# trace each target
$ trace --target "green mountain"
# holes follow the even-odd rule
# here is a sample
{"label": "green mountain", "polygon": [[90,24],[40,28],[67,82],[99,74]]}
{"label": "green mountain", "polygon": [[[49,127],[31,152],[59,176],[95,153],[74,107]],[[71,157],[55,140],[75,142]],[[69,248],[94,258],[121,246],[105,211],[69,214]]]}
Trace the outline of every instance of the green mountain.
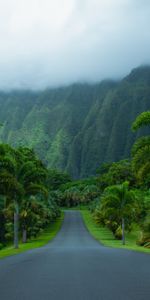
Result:
{"label": "green mountain", "polygon": [[[137,135],[131,131],[131,123],[138,114],[146,110],[150,110],[150,66],[134,69],[129,76],[118,82],[110,81],[106,81],[96,84],[75,84],[65,87],[36,92],[30,91],[22,91],[0,92],[0,122],[2,125],[0,129],[0,141],[9,143],[14,146],[23,145],[33,147],[43,160],[49,167],[62,169],[70,172],[74,178],[85,177],[95,173],[100,164],[105,161],[115,161],[129,156],[131,147]],[[147,133],[148,128],[143,132]],[[142,130],[138,135],[143,134]]]}

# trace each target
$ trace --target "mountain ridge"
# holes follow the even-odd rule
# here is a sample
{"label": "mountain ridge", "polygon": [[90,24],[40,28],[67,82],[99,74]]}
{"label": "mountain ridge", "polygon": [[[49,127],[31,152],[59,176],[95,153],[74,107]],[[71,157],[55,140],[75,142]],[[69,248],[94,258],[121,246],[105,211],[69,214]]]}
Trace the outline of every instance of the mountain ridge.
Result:
{"label": "mountain ridge", "polygon": [[[143,111],[150,109],[150,66],[135,68],[130,74],[120,81],[107,80],[94,84],[73,84],[67,87],[48,89],[39,92],[27,91],[22,91],[0,92],[0,123],[4,125],[0,129],[0,138],[1,142],[9,143],[14,146],[24,145],[29,146],[34,148],[44,162],[51,168],[58,168],[69,172],[75,178],[84,177],[95,174],[96,170],[102,162],[109,161],[115,161],[129,156],[131,147],[134,141],[138,137],[136,133],[132,133],[131,129],[131,124],[137,115]],[[147,128],[137,134],[140,135],[147,132]]]}

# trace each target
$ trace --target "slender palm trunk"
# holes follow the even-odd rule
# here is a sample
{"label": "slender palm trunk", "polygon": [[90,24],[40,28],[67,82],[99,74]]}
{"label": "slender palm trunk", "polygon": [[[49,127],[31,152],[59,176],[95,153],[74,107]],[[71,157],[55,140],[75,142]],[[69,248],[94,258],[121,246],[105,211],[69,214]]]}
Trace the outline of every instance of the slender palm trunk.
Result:
{"label": "slender palm trunk", "polygon": [[27,242],[27,231],[24,227],[22,235],[22,242],[25,243]]}
{"label": "slender palm trunk", "polygon": [[17,249],[19,248],[18,237],[18,229],[19,225],[18,227],[19,223],[18,225],[19,217],[19,207],[17,201],[15,201],[15,205],[14,218],[14,248]]}
{"label": "slender palm trunk", "polygon": [[123,217],[122,220],[122,244],[125,245],[125,222]]}

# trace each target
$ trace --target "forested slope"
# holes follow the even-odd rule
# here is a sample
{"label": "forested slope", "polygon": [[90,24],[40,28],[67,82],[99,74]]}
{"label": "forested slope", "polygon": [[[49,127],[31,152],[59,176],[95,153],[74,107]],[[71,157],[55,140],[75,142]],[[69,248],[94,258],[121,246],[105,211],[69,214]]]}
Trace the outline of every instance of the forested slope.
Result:
{"label": "forested slope", "polygon": [[143,111],[150,110],[150,67],[142,67],[132,71],[131,74],[119,82],[108,81],[104,81],[98,84],[75,84],[68,87],[59,88],[36,92],[24,91],[0,92],[0,122],[2,125],[0,129],[0,135],[1,141],[9,143],[14,146],[23,145],[33,147],[43,160],[52,168],[59,168],[68,171],[75,177],[85,177],[95,173],[96,168],[104,161],[115,161],[128,156],[132,145],[137,135],[131,132],[131,124],[137,115]]}

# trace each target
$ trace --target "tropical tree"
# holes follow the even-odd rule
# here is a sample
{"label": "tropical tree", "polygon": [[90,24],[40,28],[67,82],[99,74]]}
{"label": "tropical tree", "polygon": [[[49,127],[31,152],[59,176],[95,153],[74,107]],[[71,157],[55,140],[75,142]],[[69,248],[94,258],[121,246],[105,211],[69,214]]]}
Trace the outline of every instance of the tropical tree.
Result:
{"label": "tropical tree", "polygon": [[[150,136],[146,136],[138,139],[133,146],[132,151],[132,165],[138,184],[142,185],[145,187],[149,188],[150,186]],[[132,125],[132,129],[135,131],[139,129],[144,126],[150,126],[150,111],[146,111],[148,112],[144,112],[138,116]]]}
{"label": "tropical tree", "polygon": [[23,230],[23,234],[22,239],[23,243],[26,243],[27,239],[27,234],[29,238],[33,236],[37,236],[37,234],[41,232],[46,225],[50,222],[51,214],[51,212],[47,204],[33,196],[31,196],[28,200],[28,201],[23,200],[20,209],[20,223],[21,227]]}
{"label": "tropical tree", "polygon": [[[35,154],[33,150],[25,147],[21,147],[16,150],[17,166],[16,176],[18,181],[19,181],[22,186],[24,190],[24,193],[22,198],[22,202],[28,202],[31,196],[37,196],[43,199],[48,198],[48,190],[46,185],[47,173],[47,169]],[[23,242],[27,242],[27,233],[26,222],[24,222],[23,231]]]}
{"label": "tropical tree", "polygon": [[79,204],[81,201],[81,195],[82,197],[80,190],[75,186],[71,186],[71,187],[65,190],[63,194],[63,201],[64,205],[68,206],[69,207],[75,206]]}
{"label": "tropical tree", "polygon": [[142,195],[142,201],[139,202],[142,202],[141,208],[141,212],[139,216],[138,224],[140,225],[141,230],[141,234],[137,242],[139,245],[150,248],[150,192],[149,190],[147,191],[141,191]]}
{"label": "tropical tree", "polygon": [[100,194],[100,190],[98,186],[96,178],[92,177],[92,178],[78,180],[73,182],[65,183],[67,184],[62,185],[60,190],[61,192],[61,200],[60,205],[64,206],[70,206],[68,207],[75,206],[81,204],[91,204]]}
{"label": "tropical tree", "polygon": [[[45,167],[41,161],[36,157],[35,153],[31,149],[25,148],[14,149],[8,145],[2,144],[0,146],[0,194],[6,197],[6,201],[7,205],[13,202],[14,214],[14,247],[18,249],[18,235],[19,229],[18,225],[19,215],[19,208],[23,200],[27,200],[33,195],[37,195],[44,198],[48,198],[48,193],[46,183],[47,171]],[[23,233],[25,237],[26,228],[24,229]]]}
{"label": "tropical tree", "polygon": [[[14,222],[14,247],[18,249],[18,236],[20,232],[18,219],[20,218],[20,226],[23,236],[22,241],[27,242],[27,236],[35,235],[51,221],[59,215],[59,210],[57,204],[54,203],[57,197],[49,197],[49,190],[51,190],[47,179],[48,177],[48,173],[47,169],[39,158],[35,154],[33,150],[25,147],[21,147],[17,149],[13,149],[10,145],[0,144],[0,219],[1,223],[0,234],[0,240],[9,239],[12,237],[12,226]],[[60,185],[60,182],[66,182],[67,178],[67,174],[61,177],[59,173],[57,185]],[[55,174],[55,186],[57,180]]]}
{"label": "tropical tree", "polygon": [[0,194],[6,197],[7,201],[9,204],[12,200],[14,204],[14,244],[15,248],[18,248],[18,223],[19,203],[20,199],[23,193],[23,188],[21,184],[18,181],[16,177],[17,164],[15,156],[15,152],[13,148],[6,144],[1,144],[0,147]]}
{"label": "tropical tree", "polygon": [[92,184],[88,185],[86,185],[82,191],[82,196],[81,201],[82,199],[83,204],[87,204],[93,202],[93,200],[97,199],[99,197],[100,193],[100,191],[98,185]]}
{"label": "tropical tree", "polygon": [[60,186],[69,182],[71,182],[71,178],[69,174],[56,169],[48,169],[47,182],[48,185],[50,190],[57,190],[61,187]]}
{"label": "tropical tree", "polygon": [[127,180],[129,182],[130,186],[134,186],[135,184],[135,177],[132,170],[131,163],[129,159],[124,159],[126,160],[121,160],[117,162],[109,163],[104,163],[99,170],[99,173],[100,175],[97,180],[101,191],[103,192],[104,191],[106,187],[113,185],[120,184]]}
{"label": "tropical tree", "polygon": [[137,117],[133,123],[132,126],[132,128],[134,131],[139,129],[140,128],[144,126],[149,126],[150,124],[150,111],[145,111],[147,112],[144,112],[137,116]]}
{"label": "tropical tree", "polygon": [[[110,228],[115,235],[116,237],[120,238],[120,234],[122,237],[122,243],[125,244],[125,225],[127,230],[128,228],[135,215],[136,210],[135,205],[135,201],[136,199],[135,194],[133,190],[129,190],[129,183],[127,182],[121,183],[123,184],[111,186],[105,189],[103,196],[102,196],[99,208],[95,212],[95,217],[97,221],[102,222]],[[121,230],[121,235],[120,233]]]}

